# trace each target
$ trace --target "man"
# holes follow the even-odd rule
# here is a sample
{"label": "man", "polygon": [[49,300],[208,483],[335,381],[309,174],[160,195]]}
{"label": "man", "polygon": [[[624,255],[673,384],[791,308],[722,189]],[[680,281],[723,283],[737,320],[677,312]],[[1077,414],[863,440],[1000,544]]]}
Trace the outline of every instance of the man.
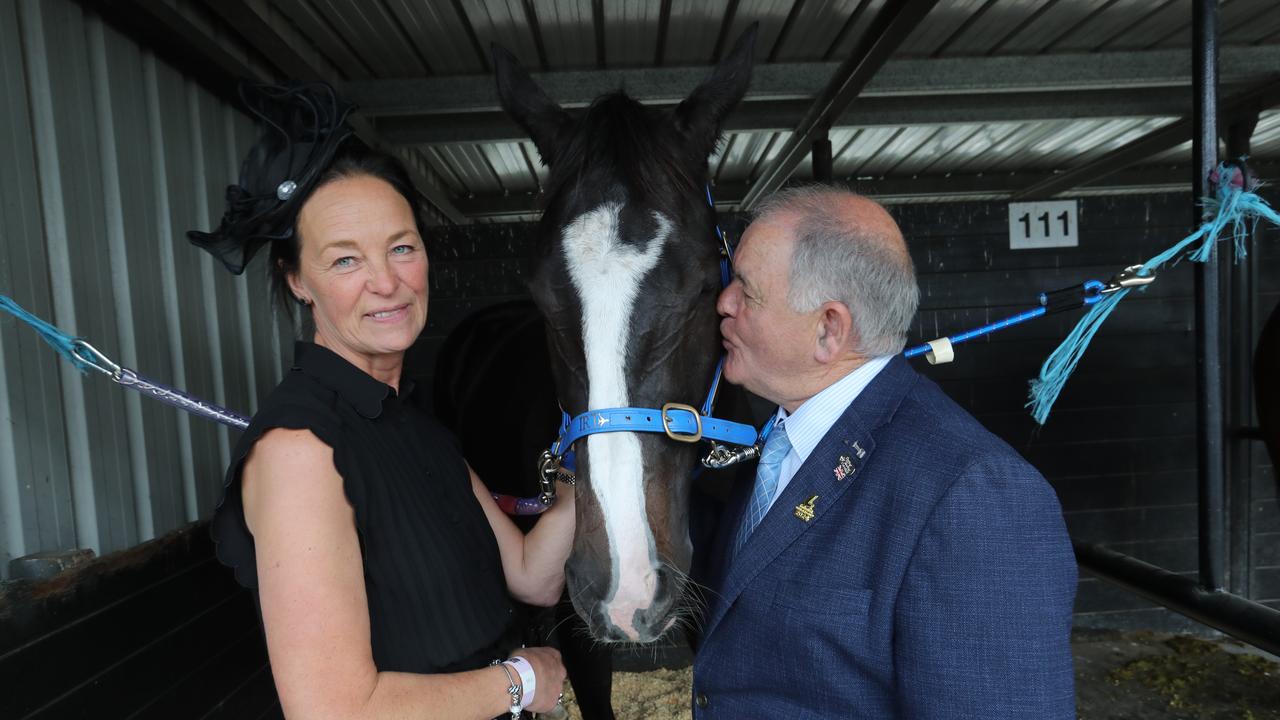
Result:
{"label": "man", "polygon": [[754,478],[732,497],[711,550],[708,608],[694,669],[694,718],[1074,718],[1073,672],[1069,636],[1077,570],[1055,493],[1036,470],[913,369],[900,354],[919,299],[914,270],[899,229],[884,209],[865,198],[835,189],[807,188],[780,193],[766,203],[744,235],[736,257],[735,278],[719,299],[728,380],[780,406]]}

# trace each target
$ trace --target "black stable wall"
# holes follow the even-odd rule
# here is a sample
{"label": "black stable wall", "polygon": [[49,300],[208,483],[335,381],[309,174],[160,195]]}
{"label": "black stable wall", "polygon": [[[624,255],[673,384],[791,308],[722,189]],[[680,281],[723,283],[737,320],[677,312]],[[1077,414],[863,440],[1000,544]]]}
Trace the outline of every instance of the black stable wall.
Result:
{"label": "black stable wall", "polygon": [[139,546],[106,556],[42,582],[9,582],[0,588],[0,717],[7,720],[85,718],[245,720],[281,718],[252,594],[236,585],[231,572],[216,561],[206,523],[189,526]]}
{"label": "black stable wall", "polygon": [[[958,347],[954,363],[933,367],[919,357],[914,365],[1038,467],[1057,489],[1072,536],[1076,541],[1097,542],[1180,573],[1196,573],[1197,543],[1193,278],[1185,263],[1166,271],[1145,293],[1131,293],[1103,327],[1065,389],[1045,427],[1037,428],[1026,409],[1027,382],[1079,318],[1081,310],[1039,320]],[[1035,306],[1037,294],[1095,279],[1104,281],[1124,266],[1144,261],[1188,234],[1193,219],[1188,194],[1168,194],[1084,198],[1079,201],[1079,248],[1009,250],[1007,206],[1003,201],[891,206],[902,227],[918,270],[922,304],[910,339],[913,343],[964,330]],[[535,224],[496,224],[451,228],[437,232],[428,242],[431,259],[431,307],[421,349],[432,356],[451,328],[472,311],[502,301],[523,297],[526,260],[532,252]],[[1232,579],[1233,588],[1280,608],[1280,510],[1277,506],[1275,475],[1260,442],[1250,442],[1255,460],[1250,491],[1250,524],[1249,577]],[[1076,608],[1078,626],[1194,628],[1199,626],[1087,575],[1081,579]],[[1280,237],[1273,231],[1259,238],[1256,332],[1280,298]],[[735,237],[743,225],[741,218],[721,218]],[[430,366],[419,380],[430,382]]]}

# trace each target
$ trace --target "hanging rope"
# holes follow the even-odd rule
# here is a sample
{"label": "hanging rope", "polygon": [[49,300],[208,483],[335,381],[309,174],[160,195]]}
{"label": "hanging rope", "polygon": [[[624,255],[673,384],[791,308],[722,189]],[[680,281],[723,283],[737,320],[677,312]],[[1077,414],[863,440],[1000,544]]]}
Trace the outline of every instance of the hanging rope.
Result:
{"label": "hanging rope", "polygon": [[[1175,264],[1183,259],[1203,263],[1209,259],[1224,231],[1233,241],[1236,263],[1246,257],[1247,226],[1254,227],[1262,219],[1280,227],[1280,215],[1250,188],[1246,189],[1242,172],[1239,168],[1221,165],[1211,178],[1217,185],[1217,197],[1206,199],[1203,205],[1213,216],[1187,237],[1133,269],[1138,277],[1150,277],[1166,263]],[[1073,330],[1044,363],[1038,377],[1030,382],[1030,396],[1027,405],[1037,423],[1044,425],[1054,403],[1097,332],[1116,307],[1132,290],[1127,287],[1110,294],[1091,306]]]}

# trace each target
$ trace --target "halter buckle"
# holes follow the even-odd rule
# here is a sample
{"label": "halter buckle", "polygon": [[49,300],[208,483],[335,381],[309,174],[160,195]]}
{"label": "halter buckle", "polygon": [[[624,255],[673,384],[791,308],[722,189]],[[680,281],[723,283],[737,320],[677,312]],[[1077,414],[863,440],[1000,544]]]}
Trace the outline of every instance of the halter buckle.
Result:
{"label": "halter buckle", "polygon": [[[680,442],[695,443],[701,440],[703,432],[701,416],[696,409],[689,405],[678,403],[667,403],[662,406],[661,413],[661,419],[664,431],[669,438]],[[694,417],[696,432],[692,434],[679,433],[671,429],[670,424],[672,420],[668,413],[672,410],[679,410],[688,412]]]}

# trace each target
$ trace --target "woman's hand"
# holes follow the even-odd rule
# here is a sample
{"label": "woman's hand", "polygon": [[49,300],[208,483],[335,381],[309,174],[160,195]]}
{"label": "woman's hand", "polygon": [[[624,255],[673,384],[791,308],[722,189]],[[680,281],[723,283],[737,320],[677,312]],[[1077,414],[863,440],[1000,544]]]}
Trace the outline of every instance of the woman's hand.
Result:
{"label": "woman's hand", "polygon": [[559,651],[548,647],[531,647],[520,649],[512,653],[526,659],[533,669],[536,680],[534,703],[524,706],[525,710],[538,713],[548,712],[555,707],[563,690],[566,674]]}

